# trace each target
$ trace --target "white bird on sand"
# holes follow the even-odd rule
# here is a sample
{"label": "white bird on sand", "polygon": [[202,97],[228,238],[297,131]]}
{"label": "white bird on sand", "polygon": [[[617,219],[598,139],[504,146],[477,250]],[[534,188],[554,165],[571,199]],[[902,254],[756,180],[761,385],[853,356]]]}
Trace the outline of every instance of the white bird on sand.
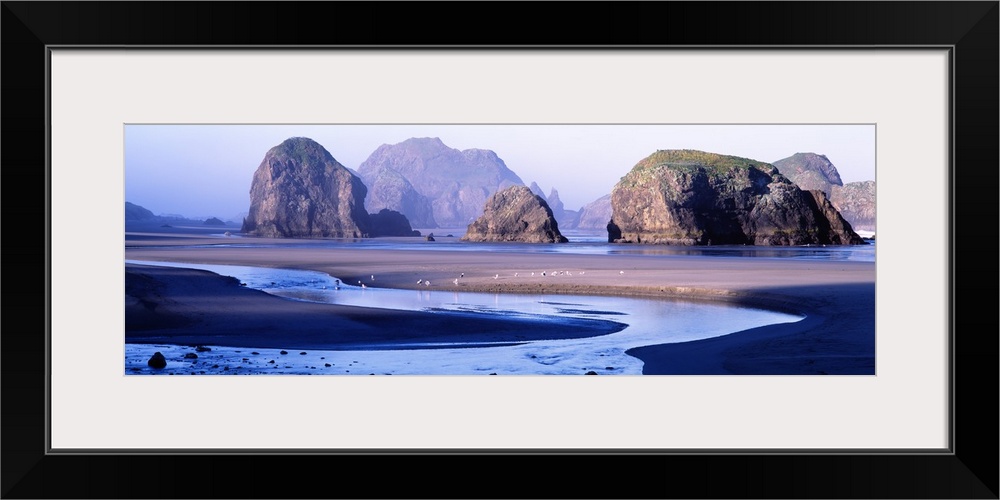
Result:
{"label": "white bird on sand", "polygon": [[620,271],[620,275],[623,275],[624,273],[624,271]]}
{"label": "white bird on sand", "polygon": [[430,286],[430,284],[431,284],[429,280],[424,282],[425,286]]}
{"label": "white bird on sand", "polygon": [[362,283],[361,287],[364,289],[366,288],[366,285]]}
{"label": "white bird on sand", "polygon": [[494,278],[494,279],[498,279],[499,278],[499,274],[496,274]]}
{"label": "white bird on sand", "polygon": [[423,280],[422,279],[418,279],[417,284],[419,284],[417,285],[422,284]]}
{"label": "white bird on sand", "polygon": [[531,274],[532,278],[535,274],[533,271]]}
{"label": "white bird on sand", "polygon": [[371,280],[374,280],[375,279],[374,275],[371,275]]}
{"label": "white bird on sand", "polygon": [[542,277],[546,276],[546,273],[545,272],[541,272],[541,276],[544,276]]}
{"label": "white bird on sand", "polygon": [[514,275],[516,277],[518,277],[518,273],[516,271]]}
{"label": "white bird on sand", "polygon": [[459,284],[459,280],[457,278],[454,280],[454,284],[457,285]]}
{"label": "white bird on sand", "polygon": [[459,277],[464,278],[464,272],[459,275],[461,276]]}

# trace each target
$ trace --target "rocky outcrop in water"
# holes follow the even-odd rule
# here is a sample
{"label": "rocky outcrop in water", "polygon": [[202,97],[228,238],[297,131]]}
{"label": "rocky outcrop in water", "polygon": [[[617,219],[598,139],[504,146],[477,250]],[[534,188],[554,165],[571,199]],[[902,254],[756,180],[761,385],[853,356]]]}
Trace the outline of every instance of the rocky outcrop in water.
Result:
{"label": "rocky outcrop in water", "polygon": [[250,192],[251,202],[249,212],[243,223],[242,232],[251,236],[274,237],[302,237],[306,238],[337,237],[360,238],[370,234],[370,217],[363,207],[367,189],[361,180],[342,165],[321,145],[308,138],[294,137],[269,150],[254,174]]}
{"label": "rocky outcrop in water", "polygon": [[803,189],[810,190],[820,190],[826,193],[832,203],[855,230],[875,231],[875,181],[863,181],[844,184],[836,168],[826,156],[813,153],[796,153],[790,157],[775,161],[773,165],[786,177]]}
{"label": "rocky outcrop in water", "polygon": [[144,207],[126,201],[125,204],[124,211],[125,221],[151,221],[159,218],[149,210]]}
{"label": "rocky outcrop in water", "polygon": [[820,190],[830,195],[832,186],[842,186],[843,182],[836,168],[826,156],[813,153],[796,153],[790,157],[775,161],[772,165],[777,168],[781,174],[805,190]]}
{"label": "rocky outcrop in water", "polygon": [[512,186],[497,192],[486,202],[482,216],[468,226],[466,233],[460,240],[466,241],[489,242],[563,243],[569,241],[559,232],[558,224],[545,200],[531,192],[530,188],[523,186]]}
{"label": "rocky outcrop in water", "polygon": [[876,231],[875,181],[850,182],[841,187],[834,186],[830,195],[830,201],[841,213],[845,219],[849,221],[855,230]]}
{"label": "rocky outcrop in water", "polygon": [[388,167],[382,167],[375,173],[364,178],[366,185],[370,187],[365,203],[367,209],[372,213],[385,209],[391,210],[405,215],[411,224],[423,228],[434,228],[438,226],[434,218],[431,200],[418,192],[410,182],[400,173]]}
{"label": "rocky outcrop in water", "polygon": [[605,229],[612,216],[611,199],[611,195],[607,194],[590,203],[586,204],[580,209],[576,226],[577,229]]}
{"label": "rocky outcrop in water", "polygon": [[[479,216],[487,199],[499,190],[514,185],[523,185],[523,181],[492,151],[480,149],[459,150],[448,147],[438,138],[412,138],[397,144],[380,146],[358,168],[358,172],[372,194],[368,210],[385,208],[401,212],[417,227],[465,227]],[[427,202],[430,206],[430,216],[426,212]]]}
{"label": "rocky outcrop in water", "polygon": [[536,182],[532,182],[530,186],[531,192],[545,201],[548,205],[560,227],[565,228],[563,229],[576,227],[579,216],[579,211],[565,209],[564,203],[560,200],[558,191],[553,187],[546,196]]}
{"label": "rocky outcrop in water", "polygon": [[822,191],[805,191],[785,177],[771,164],[750,159],[691,150],[660,150],[641,161],[616,184],[611,194],[612,218],[608,226],[610,242],[625,243],[692,245],[733,244],[762,245],[852,244],[864,243],[832,205]]}
{"label": "rocky outcrop in water", "polygon": [[377,213],[370,214],[372,233],[373,236],[420,236],[420,232],[413,230],[409,222],[405,216],[398,212],[386,209],[382,209]]}

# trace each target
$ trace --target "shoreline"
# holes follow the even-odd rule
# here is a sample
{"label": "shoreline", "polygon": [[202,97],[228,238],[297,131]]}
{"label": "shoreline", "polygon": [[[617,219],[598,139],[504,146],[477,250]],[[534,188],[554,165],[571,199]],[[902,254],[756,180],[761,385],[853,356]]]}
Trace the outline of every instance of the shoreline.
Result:
{"label": "shoreline", "polygon": [[352,284],[360,281],[371,287],[424,290],[417,280],[431,280],[433,290],[504,293],[636,296],[673,300],[718,302],[803,315],[803,321],[751,329],[709,339],[628,349],[628,353],[644,362],[643,374],[875,374],[875,266],[868,262],[640,255],[596,255],[533,253],[461,252],[429,249],[413,250],[338,247],[333,249],[310,246],[308,240],[277,240],[272,248],[221,246],[219,239],[209,239],[214,244],[203,248],[186,247],[205,238],[175,239],[172,246],[157,238],[154,246],[131,245],[126,250],[126,260],[157,261],[256,266],[320,271]]}

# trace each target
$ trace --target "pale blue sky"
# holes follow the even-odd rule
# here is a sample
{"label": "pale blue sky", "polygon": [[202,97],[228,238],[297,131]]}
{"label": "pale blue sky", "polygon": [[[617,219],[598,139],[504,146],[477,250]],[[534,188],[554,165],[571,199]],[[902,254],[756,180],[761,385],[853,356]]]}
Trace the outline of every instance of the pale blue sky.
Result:
{"label": "pale blue sky", "polygon": [[439,137],[447,147],[463,150],[473,148],[493,150],[526,184],[536,181],[547,195],[554,186],[567,209],[576,209],[604,195],[639,161],[659,149],[694,149],[773,162],[800,152],[823,154],[836,166],[844,182],[875,180],[875,125],[404,125],[156,125],[134,124],[125,126],[125,200],[145,207],[156,214],[180,214],[191,218],[217,217],[231,220],[248,210],[251,179],[267,150],[290,137],[303,136],[318,141],[344,166],[355,169],[380,145],[398,143],[412,137]]}

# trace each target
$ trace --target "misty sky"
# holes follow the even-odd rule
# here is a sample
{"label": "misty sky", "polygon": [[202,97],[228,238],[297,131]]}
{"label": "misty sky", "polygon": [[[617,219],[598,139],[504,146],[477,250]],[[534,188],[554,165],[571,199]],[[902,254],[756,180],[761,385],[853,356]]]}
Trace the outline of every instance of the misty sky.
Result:
{"label": "misty sky", "polygon": [[395,144],[412,137],[439,137],[446,146],[461,150],[475,148],[492,150],[528,185],[536,181],[546,195],[555,187],[566,209],[575,210],[607,193],[635,164],[658,149],[694,149],[749,158],[771,163],[799,152],[823,153],[836,167],[844,182],[875,180],[875,125],[432,125],[157,125],[131,124],[125,126],[124,176],[126,201],[141,205],[156,214],[178,214],[193,218],[216,217],[235,220],[248,211],[251,178],[268,150],[290,137],[310,137],[325,147],[339,163],[355,170],[381,144]]}

